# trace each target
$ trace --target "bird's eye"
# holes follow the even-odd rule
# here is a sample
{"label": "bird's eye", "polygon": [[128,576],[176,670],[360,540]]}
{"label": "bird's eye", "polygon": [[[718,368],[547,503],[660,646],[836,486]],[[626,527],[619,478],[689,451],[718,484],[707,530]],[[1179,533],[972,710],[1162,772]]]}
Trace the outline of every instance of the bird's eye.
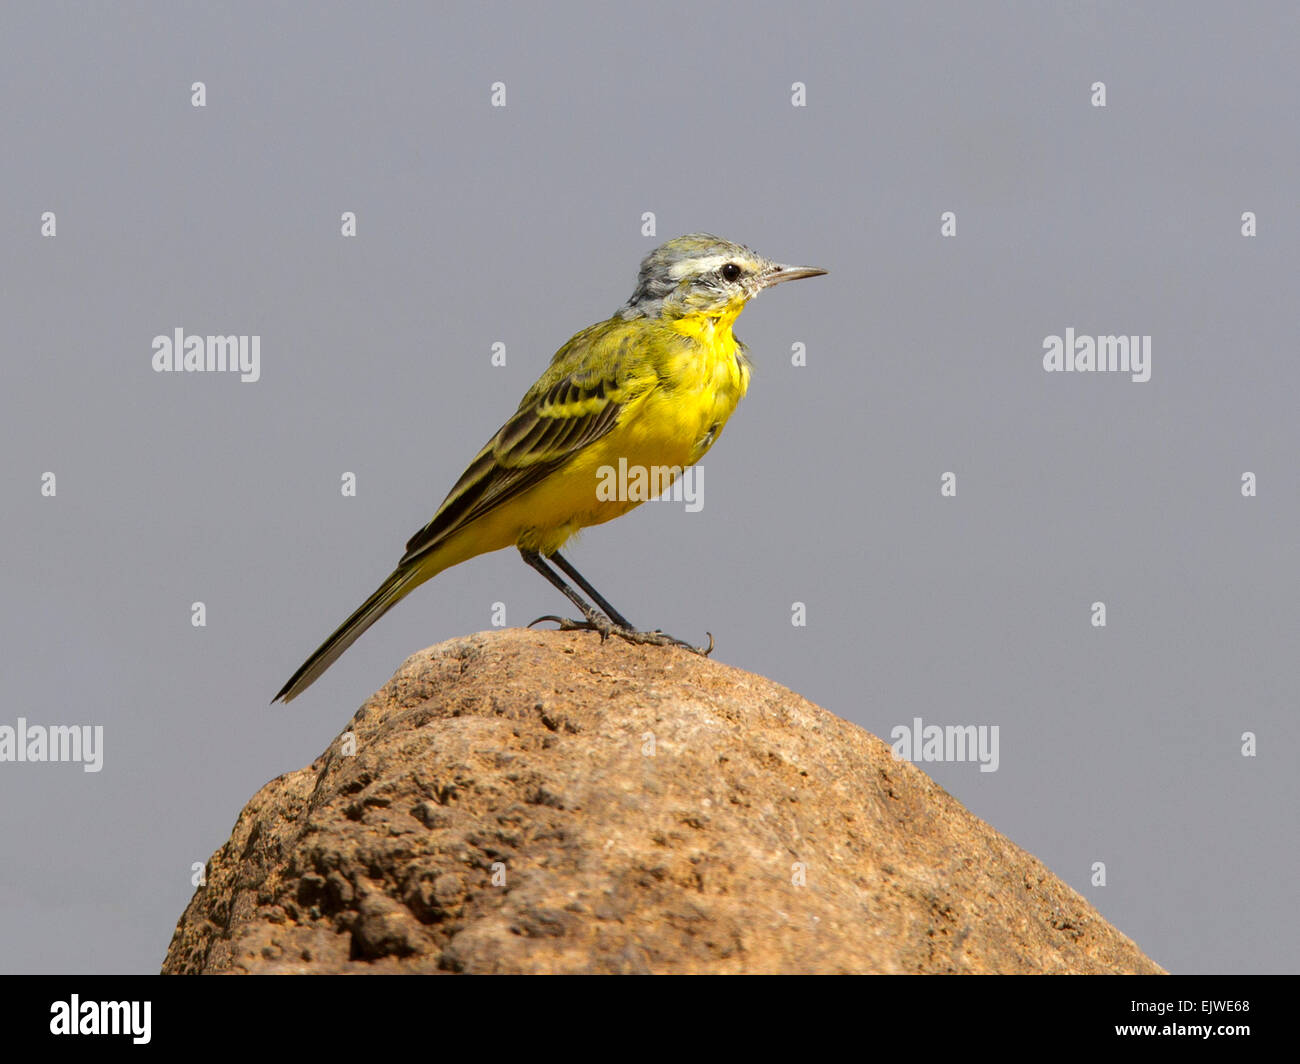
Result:
{"label": "bird's eye", "polygon": [[742,271],[740,266],[735,263],[727,263],[721,269],[721,275],[724,280],[729,283],[735,282],[741,275]]}

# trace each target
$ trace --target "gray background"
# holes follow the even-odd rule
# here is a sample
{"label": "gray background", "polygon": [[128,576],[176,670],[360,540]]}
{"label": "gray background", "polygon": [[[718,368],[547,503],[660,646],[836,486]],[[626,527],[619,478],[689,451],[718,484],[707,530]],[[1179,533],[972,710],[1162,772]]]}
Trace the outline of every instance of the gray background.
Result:
{"label": "gray background", "polygon": [[[494,600],[517,625],[564,603],[510,551],[473,560],[418,590],[288,709],[266,703],[301,660],[372,589],[561,342],[627,299],[640,258],[662,239],[700,228],[832,273],[766,294],[739,321],[756,366],[750,394],[707,459],[703,513],[655,503],[587,534],[569,556],[632,619],[690,637],[716,632],[719,660],[768,675],[879,735],[910,719],[1001,726],[1000,771],[964,764],[923,766],[972,810],[1046,863],[1159,962],[1176,971],[1295,971],[1297,561],[1296,277],[1300,26],[1293,5],[771,4],[230,7],[6,4],[0,16],[0,273],[5,346],[0,400],[3,722],[102,723],[108,734],[100,775],[68,765],[0,765],[0,967],[8,971],[155,971],[191,890],[190,867],[223,843],[242,805],[267,779],[310,762],[407,654],[488,625]],[[174,330],[262,335],[262,381],[151,372],[151,338]],[[1153,380],[1044,373],[1042,339],[1071,325],[1081,332],[1153,335]],[[959,473],[958,498],[939,498],[942,471]],[[939,237],[941,211],[958,211],[958,237]],[[338,236],[343,210],[358,212],[359,237]],[[1260,497],[1240,497],[1241,471],[1258,473]],[[1258,212],[1260,236],[1239,235],[1241,211]],[[39,237],[43,210],[58,212],[58,238]],[[359,497],[339,497],[342,471],[358,473]],[[1089,604],[1107,602],[1109,627],[1091,628]],[[1092,81],[1106,81],[1109,107],[1089,106]],[[487,105],[495,80],[508,84],[508,108]],[[38,494],[43,471],[58,473],[57,499]],[[793,600],[808,603],[808,628],[790,626]],[[1239,756],[1245,730],[1259,734],[1259,757]],[[193,600],[208,604],[208,627],[190,627]],[[192,81],[207,83],[208,107],[190,107]],[[794,80],[808,83],[808,107],[790,107]],[[657,213],[657,238],[639,235],[641,212]],[[508,367],[489,366],[495,340],[508,344]],[[790,366],[792,342],[807,344],[808,367]],[[1106,862],[1108,886],[1090,886],[1092,862]]]}

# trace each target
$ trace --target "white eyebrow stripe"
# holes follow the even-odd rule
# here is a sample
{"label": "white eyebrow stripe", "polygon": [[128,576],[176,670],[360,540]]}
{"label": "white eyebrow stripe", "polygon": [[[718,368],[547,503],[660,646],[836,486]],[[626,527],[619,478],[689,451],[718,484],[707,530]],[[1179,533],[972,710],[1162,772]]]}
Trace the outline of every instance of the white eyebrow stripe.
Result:
{"label": "white eyebrow stripe", "polygon": [[719,255],[713,256],[689,258],[673,264],[669,272],[671,277],[675,280],[680,280],[689,273],[696,274],[707,272],[720,267],[726,263],[733,260],[733,256]]}

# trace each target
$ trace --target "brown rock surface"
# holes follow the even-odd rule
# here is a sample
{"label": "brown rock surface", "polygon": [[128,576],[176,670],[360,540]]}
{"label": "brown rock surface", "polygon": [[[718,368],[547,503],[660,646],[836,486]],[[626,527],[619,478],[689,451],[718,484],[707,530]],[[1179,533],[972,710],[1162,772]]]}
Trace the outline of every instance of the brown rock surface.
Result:
{"label": "brown rock surface", "polygon": [[[163,972],[619,972],[1154,973],[1162,970],[1043,865],[975,817],[915,766],[895,760],[885,743],[769,680],[677,650],[599,641],[593,634],[507,630],[453,640],[414,655],[351,719],[355,755],[338,740],[309,767],[273,779],[248,803],[176,928]],[[794,885],[796,865],[804,866],[805,885]]]}

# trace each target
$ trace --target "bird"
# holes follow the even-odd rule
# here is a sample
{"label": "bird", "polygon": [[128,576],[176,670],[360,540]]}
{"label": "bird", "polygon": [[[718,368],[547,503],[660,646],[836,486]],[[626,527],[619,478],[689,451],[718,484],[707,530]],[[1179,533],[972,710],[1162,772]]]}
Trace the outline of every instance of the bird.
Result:
{"label": "bird", "polygon": [[595,489],[603,472],[625,460],[627,468],[668,470],[667,483],[707,454],[748,389],[751,368],[745,345],[733,335],[733,325],[745,305],[762,291],[782,282],[826,274],[822,268],[778,264],[741,245],[707,233],[691,233],[667,241],[643,258],[633,295],[610,317],[577,333],[555,353],[548,367],[526,393],[515,412],[476,455],[428,523],[411,537],[394,571],[302,664],[271,702],[289,702],[317,680],[370,626],[413,590],[442,571],[478,555],[512,547],[580,611],[582,621],[549,614],[533,622],[556,621],[561,630],[593,630],[637,644],[676,646],[707,655],[714,647],[697,647],[658,630],[639,631],[558,552],[579,529],[608,522],[640,504],[641,498],[611,498]]}

